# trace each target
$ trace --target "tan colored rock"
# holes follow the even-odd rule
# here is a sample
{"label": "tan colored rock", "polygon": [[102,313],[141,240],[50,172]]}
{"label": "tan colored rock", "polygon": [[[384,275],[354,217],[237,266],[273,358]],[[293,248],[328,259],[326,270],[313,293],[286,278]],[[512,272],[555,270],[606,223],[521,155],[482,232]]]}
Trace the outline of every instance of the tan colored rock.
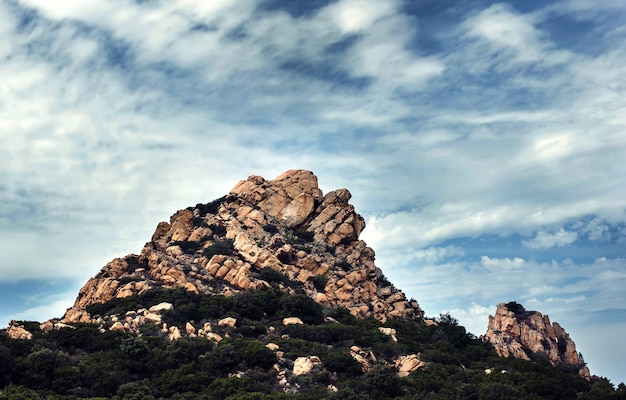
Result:
{"label": "tan colored rock", "polygon": [[72,323],[83,322],[91,322],[91,317],[85,310],[78,308],[69,308],[66,312],[62,320],[63,321]]}
{"label": "tan colored rock", "polygon": [[30,340],[33,338],[33,334],[25,329],[23,325],[18,324],[17,321],[12,320],[10,323],[5,333],[12,339],[17,340]]}
{"label": "tan colored rock", "polygon": [[210,340],[216,343],[220,343],[223,339],[221,335],[212,332],[208,332],[206,336],[208,340]]}
{"label": "tan colored rock", "polygon": [[196,331],[195,327],[189,322],[186,322],[185,330],[188,336],[195,336]]}
{"label": "tan colored rock", "polygon": [[397,342],[397,338],[396,335],[397,333],[395,329],[391,328],[384,327],[380,327],[378,328],[380,332],[391,337],[392,341]]}
{"label": "tan colored rock", "polygon": [[365,373],[369,371],[372,367],[371,363],[368,359],[369,354],[361,349],[360,347],[356,346],[352,346],[350,350],[350,354],[361,366],[361,370]]}
{"label": "tan colored rock", "polygon": [[308,357],[299,357],[294,361],[293,372],[293,376],[298,376],[308,374],[313,370],[314,362]]}
{"label": "tan colored rock", "polygon": [[40,330],[41,330],[46,333],[47,333],[53,330],[54,328],[54,324],[53,322],[49,320],[50,321],[46,321],[41,324],[40,325]]}
{"label": "tan colored rock", "polygon": [[124,326],[120,321],[116,321],[109,329],[110,331],[117,332],[124,332],[125,330]]}
{"label": "tan colored rock", "polygon": [[179,245],[175,245],[167,247],[166,251],[166,255],[167,254],[171,256],[180,256],[184,253],[183,252]]}
{"label": "tan colored rock", "polygon": [[206,227],[199,227],[192,231],[188,239],[189,241],[198,242],[206,238],[210,238],[213,234],[210,228]]}
{"label": "tan colored rock", "polygon": [[218,320],[218,325],[221,326],[231,327],[235,327],[237,321],[235,318],[231,317],[227,317],[223,319],[222,318],[219,322]]}
{"label": "tan colored rock", "polygon": [[283,319],[283,325],[287,326],[288,325],[302,325],[303,323],[303,322],[300,318],[296,317],[288,317]]}
{"label": "tan colored rock", "polygon": [[168,234],[171,234],[171,241],[182,241],[187,240],[191,232],[193,216],[192,212],[188,210],[180,210],[171,217],[170,220],[171,227]]}
{"label": "tan colored rock", "polygon": [[159,314],[151,312],[145,314],[145,320],[158,324],[161,323],[162,319],[162,316]]}
{"label": "tan colored rock", "polygon": [[584,377],[589,377],[589,371],[569,335],[558,323],[551,323],[548,316],[535,311],[526,311],[522,305],[513,302],[498,304],[495,315],[489,317],[489,322],[486,334],[482,336],[483,340],[490,342],[500,357],[512,357],[530,360],[523,348],[527,348],[534,352],[542,352],[546,354],[552,365],[565,364],[574,365],[580,367],[579,374]]}
{"label": "tan colored rock", "polygon": [[293,227],[302,224],[308,217],[314,209],[314,198],[310,194],[304,193],[300,193],[278,213],[279,220],[288,227]]}
{"label": "tan colored rock", "polygon": [[167,239],[166,236],[171,228],[170,224],[166,222],[160,222],[157,226],[153,235],[151,239],[152,242],[157,244],[157,248],[162,249],[165,247],[165,243],[167,243]]}
{"label": "tan colored rock", "polygon": [[266,346],[267,348],[273,351],[277,351],[279,348],[279,346],[277,344],[273,343],[270,343],[266,344]]}
{"label": "tan colored rock", "polygon": [[174,326],[172,327],[170,327],[169,330],[168,339],[171,340],[171,341],[180,339],[182,336],[180,331],[178,327]]}
{"label": "tan colored rock", "polygon": [[152,313],[159,313],[166,310],[171,310],[174,308],[173,304],[167,302],[163,302],[158,304],[151,307],[150,307],[149,311]]}
{"label": "tan colored rock", "polygon": [[199,290],[198,289],[195,285],[190,282],[185,282],[182,286],[189,292],[196,293],[194,294],[199,294]]}
{"label": "tan colored rock", "polygon": [[71,325],[66,324],[62,322],[55,322],[54,324],[54,328],[55,330],[66,329],[76,329],[76,327]]}
{"label": "tan colored rock", "polygon": [[425,363],[420,359],[418,355],[414,354],[406,356],[402,356],[396,360],[395,365],[397,372],[398,377],[406,377],[411,373],[425,366]]}

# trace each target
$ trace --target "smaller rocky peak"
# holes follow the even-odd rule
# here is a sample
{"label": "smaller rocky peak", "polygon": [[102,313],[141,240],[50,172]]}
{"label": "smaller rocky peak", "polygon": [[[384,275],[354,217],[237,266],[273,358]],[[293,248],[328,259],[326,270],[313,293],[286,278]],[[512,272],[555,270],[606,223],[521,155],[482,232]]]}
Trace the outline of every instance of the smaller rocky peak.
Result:
{"label": "smaller rocky peak", "polygon": [[489,316],[489,321],[487,331],[481,338],[492,344],[499,356],[504,357],[513,357],[527,360],[548,361],[552,365],[570,365],[579,367],[579,374],[586,379],[590,380],[590,373],[581,354],[577,352],[575,344],[566,331],[557,322],[551,323],[548,315],[544,315],[537,311],[528,311],[519,303],[513,301],[508,303],[499,303],[494,316]]}

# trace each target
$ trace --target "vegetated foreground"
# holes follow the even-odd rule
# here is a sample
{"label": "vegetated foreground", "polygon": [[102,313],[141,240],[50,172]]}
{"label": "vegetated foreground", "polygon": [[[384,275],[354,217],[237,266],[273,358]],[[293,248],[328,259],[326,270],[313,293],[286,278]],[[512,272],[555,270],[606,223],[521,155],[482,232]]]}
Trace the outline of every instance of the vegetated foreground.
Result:
{"label": "vegetated foreground", "polygon": [[162,321],[173,327],[190,321],[211,331],[211,339],[199,335],[172,340],[153,323],[143,324],[141,335],[101,329],[95,324],[76,323],[44,332],[36,322],[22,322],[24,329],[33,333],[32,340],[13,340],[0,334],[0,384],[5,387],[0,399],[63,399],[86,398],[147,399],[408,399],[622,399],[625,395],[623,383],[616,391],[608,380],[601,378],[592,383],[580,378],[573,366],[551,366],[544,354],[536,353],[531,361],[499,357],[489,346],[469,333],[447,314],[427,325],[423,320],[392,319],[383,324],[373,318],[357,319],[345,309],[322,307],[297,288],[295,294],[285,294],[275,281],[269,288],[239,293],[230,297],[190,293],[183,289],[155,289],[147,293],[92,306],[94,311],[115,315],[116,311],[148,309],[165,301],[172,305],[160,312]]}

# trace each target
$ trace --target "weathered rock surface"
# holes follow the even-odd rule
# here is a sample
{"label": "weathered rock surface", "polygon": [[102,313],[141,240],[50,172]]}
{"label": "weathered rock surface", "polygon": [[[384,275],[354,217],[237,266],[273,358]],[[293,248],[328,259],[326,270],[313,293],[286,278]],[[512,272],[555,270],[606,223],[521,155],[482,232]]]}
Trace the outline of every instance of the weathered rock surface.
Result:
{"label": "weathered rock surface", "polygon": [[296,317],[288,317],[283,319],[283,325],[302,325],[303,323],[303,322],[300,318]]}
{"label": "weathered rock surface", "polygon": [[419,357],[419,355],[413,354],[406,356],[401,356],[396,360],[395,365],[396,370],[399,377],[406,377],[411,373],[418,370],[426,365]]}
{"label": "weathered rock surface", "polygon": [[508,303],[499,303],[494,316],[490,316],[487,331],[482,338],[492,344],[498,354],[503,357],[512,357],[530,360],[530,354],[538,352],[545,353],[552,365],[567,364],[580,367],[579,374],[586,379],[590,380],[590,372],[585,364],[581,354],[577,352],[574,342],[569,335],[557,322],[551,323],[549,317],[536,311],[526,311],[522,305],[514,302]]}
{"label": "weathered rock surface", "polygon": [[362,372],[368,372],[372,367],[372,365],[378,361],[374,354],[370,351],[365,350],[360,347],[356,345],[351,347],[350,351],[350,355],[361,365]]}
{"label": "weathered rock surface", "polygon": [[[290,170],[269,181],[259,176],[252,176],[238,183],[227,196],[207,204],[201,204],[178,211],[166,222],[159,223],[150,241],[144,247],[140,255],[130,255],[112,260],[81,289],[73,307],[67,310],[62,322],[93,322],[98,318],[87,311],[89,305],[144,293],[154,287],[183,287],[190,292],[230,295],[238,291],[261,288],[270,284],[259,277],[259,271],[269,267],[301,284],[308,295],[323,305],[344,307],[357,317],[374,317],[383,322],[392,317],[423,318],[423,313],[416,301],[408,301],[403,293],[390,284],[374,263],[374,251],[358,238],[365,225],[364,220],[349,203],[352,194],[345,188],[323,194],[313,173],[303,170]],[[284,291],[294,291],[283,284]]]}
{"label": "weathered rock surface", "polygon": [[11,321],[7,329],[6,328],[6,333],[11,339],[26,340],[30,340],[33,338],[33,334],[24,328],[24,326],[19,324],[17,321]]}

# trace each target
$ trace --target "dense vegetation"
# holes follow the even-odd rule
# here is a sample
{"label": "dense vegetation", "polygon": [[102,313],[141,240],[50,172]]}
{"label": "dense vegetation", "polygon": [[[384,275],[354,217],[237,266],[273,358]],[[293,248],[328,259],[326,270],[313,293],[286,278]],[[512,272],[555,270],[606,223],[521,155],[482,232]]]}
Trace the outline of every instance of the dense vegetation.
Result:
{"label": "dense vegetation", "polygon": [[[165,301],[174,304],[174,309],[163,313],[164,322],[183,328],[186,321],[213,322],[226,316],[237,317],[236,327],[214,327],[216,332],[227,338],[218,344],[202,338],[184,338],[170,342],[155,325],[145,324],[142,337],[120,332],[99,332],[99,325],[80,324],[47,333],[40,331],[37,323],[23,321],[24,327],[34,334],[33,340],[12,340],[0,334],[0,388],[4,388],[0,399],[75,399],[79,398],[156,399],[391,399],[626,399],[626,387],[621,383],[617,389],[603,377],[590,384],[576,375],[576,368],[548,366],[539,354],[533,362],[497,357],[489,347],[470,334],[449,315],[441,315],[436,326],[428,326],[420,321],[390,320],[384,326],[397,329],[397,343],[379,331],[380,323],[374,319],[357,320],[346,309],[326,309],[301,293],[286,295],[274,285],[266,290],[245,292],[229,297],[192,294],[180,289],[154,289],[142,295],[90,306],[91,314],[111,314],[146,307]],[[317,355],[324,366],[311,374],[288,378],[292,387],[299,387],[299,394],[283,393],[275,367],[277,355],[264,345],[270,342],[277,344],[288,361],[303,356]],[[425,367],[401,379],[386,364],[401,355],[419,354],[426,363]],[[379,361],[369,372],[364,373],[349,353],[353,345],[372,351]],[[282,326],[282,317],[299,316],[306,324]],[[340,323],[325,322],[325,317],[331,317]],[[329,385],[336,387],[338,392],[328,392]]]}

